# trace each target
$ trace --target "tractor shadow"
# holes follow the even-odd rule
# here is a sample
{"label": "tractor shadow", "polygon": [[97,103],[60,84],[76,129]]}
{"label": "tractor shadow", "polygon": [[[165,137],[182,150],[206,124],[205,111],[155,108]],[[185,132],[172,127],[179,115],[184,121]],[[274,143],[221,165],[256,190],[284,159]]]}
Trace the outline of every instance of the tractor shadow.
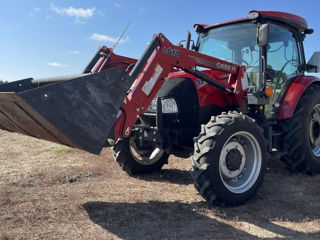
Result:
{"label": "tractor shadow", "polygon": [[190,171],[186,170],[174,169],[163,169],[163,170],[151,173],[145,173],[138,176],[134,176],[138,179],[140,179],[145,181],[149,181],[166,182],[174,184],[185,185],[193,184],[193,181],[191,176]]}
{"label": "tractor shadow", "polygon": [[104,202],[88,202],[83,205],[89,216],[92,221],[121,239],[127,240],[132,239],[208,239],[214,237],[219,237],[225,239],[232,239],[239,234],[246,239],[250,239],[251,236],[245,233],[241,233],[237,230],[233,228],[201,215],[194,212],[193,210],[206,204],[204,203],[195,203],[189,204],[177,202],[164,202],[153,201],[145,203],[128,203],[122,202],[118,203]]}
{"label": "tractor shadow", "polygon": [[[264,184],[259,191],[257,196],[246,204],[238,207],[209,207],[205,201],[187,203],[179,202],[154,201],[133,203],[125,202],[86,202],[83,206],[92,222],[96,224],[122,239],[251,239],[257,239],[261,237],[265,239],[320,239],[320,229],[315,229],[311,226],[319,226],[320,214],[320,176],[308,176],[289,172],[281,162],[273,161],[269,165],[265,178]],[[144,175],[142,179],[150,181],[166,181],[178,184],[192,184],[192,179],[188,171],[173,169],[168,169],[160,172]],[[251,228],[251,232],[246,230]]]}
{"label": "tractor shadow", "polygon": [[[281,239],[285,238],[304,239],[319,239],[320,232],[309,234],[297,231],[275,224],[264,215],[260,215],[261,211],[250,210],[249,217],[236,208],[215,208],[209,209],[205,202],[184,203],[180,202],[167,202],[151,201],[146,203],[106,202],[88,202],[82,205],[89,215],[92,222],[96,224],[120,238],[125,240],[134,239],[256,239],[261,236],[264,239]],[[251,234],[238,228],[245,222],[249,223],[252,228],[253,224],[260,232],[255,232]],[[280,212],[272,217],[278,218],[285,214],[280,208]],[[298,217],[286,220],[297,222],[304,220]],[[212,215],[219,216],[219,218],[211,217]],[[222,220],[221,219],[228,221],[228,224]],[[265,236],[265,232],[270,233]],[[249,208],[252,206],[248,206],[244,208]]]}

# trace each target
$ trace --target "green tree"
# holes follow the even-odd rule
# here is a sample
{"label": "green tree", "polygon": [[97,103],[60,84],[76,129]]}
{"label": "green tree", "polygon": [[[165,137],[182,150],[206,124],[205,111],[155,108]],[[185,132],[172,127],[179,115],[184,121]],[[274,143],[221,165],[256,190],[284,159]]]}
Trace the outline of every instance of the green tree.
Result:
{"label": "green tree", "polygon": [[4,84],[9,82],[8,81],[0,80],[0,84]]}

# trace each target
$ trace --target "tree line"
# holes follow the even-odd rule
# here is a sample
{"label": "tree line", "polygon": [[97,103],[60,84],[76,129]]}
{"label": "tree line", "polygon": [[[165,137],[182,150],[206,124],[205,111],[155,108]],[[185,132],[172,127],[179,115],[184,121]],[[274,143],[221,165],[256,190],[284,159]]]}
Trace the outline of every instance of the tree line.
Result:
{"label": "tree line", "polygon": [[0,80],[0,84],[4,84],[9,82],[7,81]]}

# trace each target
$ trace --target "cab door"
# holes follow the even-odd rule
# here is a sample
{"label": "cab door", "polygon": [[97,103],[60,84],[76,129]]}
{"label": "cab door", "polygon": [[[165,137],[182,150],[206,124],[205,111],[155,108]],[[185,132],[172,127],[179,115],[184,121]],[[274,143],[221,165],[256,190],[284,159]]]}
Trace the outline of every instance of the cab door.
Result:
{"label": "cab door", "polygon": [[287,28],[282,26],[271,23],[269,26],[269,43],[267,47],[267,53],[266,82],[266,86],[271,86],[274,92],[273,96],[270,99],[270,103],[265,106],[265,115],[269,118],[273,117],[275,113],[281,102],[280,95],[288,81],[289,80],[304,73],[299,71],[300,60],[298,48],[298,42],[296,38],[294,33]]}

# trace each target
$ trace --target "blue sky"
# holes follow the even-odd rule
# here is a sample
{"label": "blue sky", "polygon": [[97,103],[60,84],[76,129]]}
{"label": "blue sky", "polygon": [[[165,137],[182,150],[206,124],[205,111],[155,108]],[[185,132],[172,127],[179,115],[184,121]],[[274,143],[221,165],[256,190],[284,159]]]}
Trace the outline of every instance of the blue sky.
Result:
{"label": "blue sky", "polygon": [[171,42],[176,43],[185,38],[186,30],[191,30],[194,40],[196,36],[193,32],[193,23],[200,23],[210,24],[243,17],[252,9],[284,11],[296,14],[308,20],[309,27],[314,29],[316,33],[306,38],[305,47],[307,59],[311,56],[314,51],[320,51],[320,4],[319,0],[301,1],[294,0],[288,1],[273,0],[263,1],[237,1],[233,0],[227,1],[206,0],[202,1],[180,1],[166,0],[160,1],[134,0],[93,0],[89,1],[81,0],[22,0],[1,1],[0,27],[1,31],[0,44],[0,79],[11,81],[29,77],[35,78],[75,74],[80,73],[93,56],[99,46],[104,45],[111,47],[129,20],[131,23],[121,42],[114,51],[118,54],[138,58],[144,50],[153,33],[163,32]]}

